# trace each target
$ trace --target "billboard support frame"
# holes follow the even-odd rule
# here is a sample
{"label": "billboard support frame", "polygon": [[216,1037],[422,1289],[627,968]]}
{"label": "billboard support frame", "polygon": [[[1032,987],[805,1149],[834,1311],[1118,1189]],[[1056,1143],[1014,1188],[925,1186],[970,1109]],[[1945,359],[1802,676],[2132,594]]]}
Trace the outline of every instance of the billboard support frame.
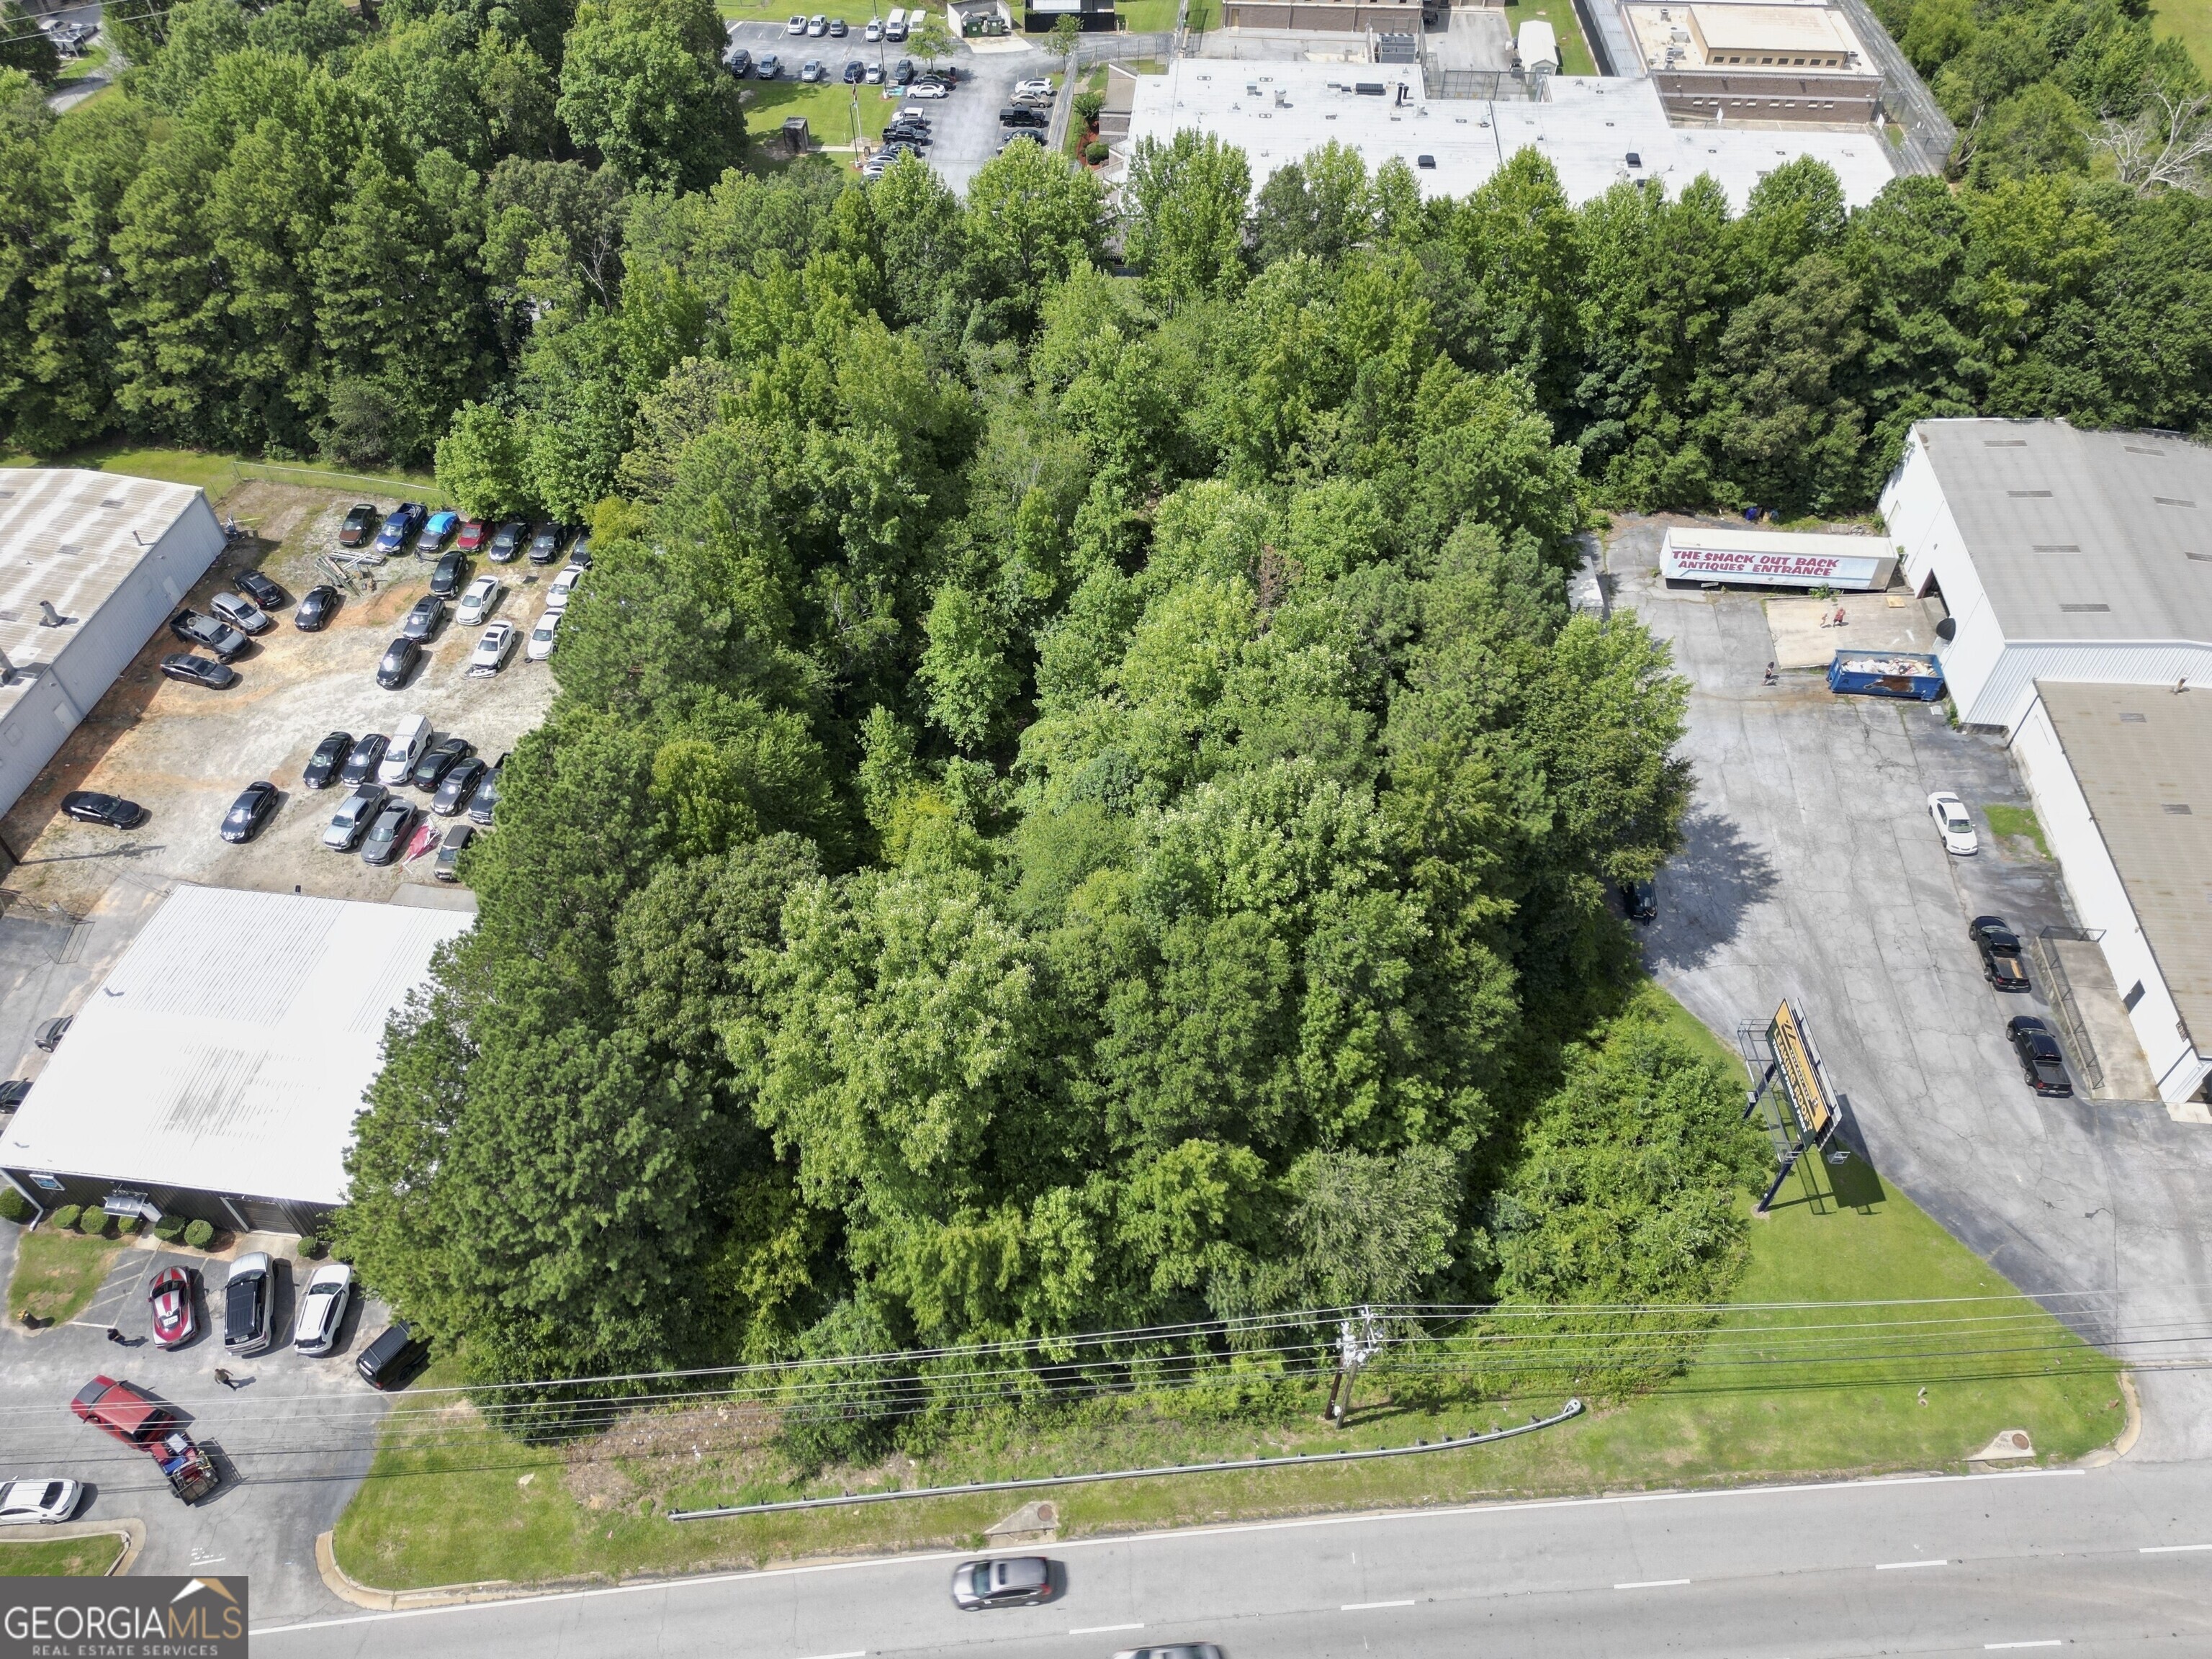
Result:
{"label": "billboard support frame", "polygon": [[1738,1045],[1756,1082],[1748,1093],[1742,1121],[1748,1121],[1771,1096],[1768,1125],[1777,1156],[1778,1171],[1756,1205],[1754,1214],[1765,1215],[1783,1185],[1807,1152],[1826,1150],[1841,1124],[1841,1111],[1802,1008],[1785,997],[1763,1028],[1751,1020],[1739,1024]]}

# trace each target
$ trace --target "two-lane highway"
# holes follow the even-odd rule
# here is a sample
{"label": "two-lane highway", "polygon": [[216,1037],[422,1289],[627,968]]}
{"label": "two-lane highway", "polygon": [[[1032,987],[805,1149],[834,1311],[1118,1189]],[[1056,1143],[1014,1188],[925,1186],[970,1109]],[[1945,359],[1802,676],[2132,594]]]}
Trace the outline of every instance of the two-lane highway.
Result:
{"label": "two-lane highway", "polygon": [[1212,1639],[1237,1659],[1346,1655],[1744,1656],[1748,1659],[2027,1651],[2212,1654],[2212,1468],[2172,1464],[1583,1499],[1283,1522],[1068,1542],[1045,1550],[1063,1566],[1066,1589],[1044,1607],[963,1614],[947,1595],[952,1553],[825,1565],[258,1630],[267,1655],[367,1656],[404,1645],[411,1655],[625,1659],[714,1653],[778,1659],[981,1653],[1018,1659],[1096,1659],[1117,1649],[1175,1640]]}

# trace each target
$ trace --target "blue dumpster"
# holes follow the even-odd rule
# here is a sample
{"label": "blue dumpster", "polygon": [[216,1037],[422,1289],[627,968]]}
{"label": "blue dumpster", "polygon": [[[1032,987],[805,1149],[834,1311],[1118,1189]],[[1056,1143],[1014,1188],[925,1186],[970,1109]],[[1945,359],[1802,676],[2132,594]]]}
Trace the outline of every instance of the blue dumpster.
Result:
{"label": "blue dumpster", "polygon": [[1826,676],[1831,691],[1846,695],[1868,695],[1930,702],[1942,696],[1943,678],[1940,660],[1930,654],[1887,651],[1839,651],[1835,653]]}

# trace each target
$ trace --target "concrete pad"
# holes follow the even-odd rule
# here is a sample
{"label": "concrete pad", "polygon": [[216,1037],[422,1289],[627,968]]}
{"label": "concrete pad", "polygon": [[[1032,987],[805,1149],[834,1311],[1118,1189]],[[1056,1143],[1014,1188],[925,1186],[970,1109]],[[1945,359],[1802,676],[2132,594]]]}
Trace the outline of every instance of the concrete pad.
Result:
{"label": "concrete pad", "polygon": [[2157,1102],[2157,1087],[2101,949],[2094,941],[2053,939],[2044,942],[2046,951],[2057,956],[2077,1012],[2095,1051],[2101,1079],[2092,1092],[2095,1098],[2117,1101]]}
{"label": "concrete pad", "polygon": [[[1936,642],[1933,628],[1942,614],[1940,605],[1898,591],[1883,593],[1845,593],[1831,599],[1767,597],[1764,608],[1774,648],[1774,659],[1780,669],[1826,669],[1837,650],[1898,650],[1922,653],[1933,652]],[[1833,621],[1839,611],[1844,619],[1840,626]]]}

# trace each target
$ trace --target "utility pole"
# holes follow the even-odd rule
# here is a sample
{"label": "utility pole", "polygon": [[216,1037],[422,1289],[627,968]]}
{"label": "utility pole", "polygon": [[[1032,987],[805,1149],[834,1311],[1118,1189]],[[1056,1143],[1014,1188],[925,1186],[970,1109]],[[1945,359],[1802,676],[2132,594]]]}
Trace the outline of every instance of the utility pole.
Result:
{"label": "utility pole", "polygon": [[1341,1426],[1348,1415],[1358,1371],[1378,1352],[1382,1343],[1371,1306],[1362,1306],[1358,1321],[1347,1319],[1340,1322],[1339,1361],[1325,1414],[1333,1425]]}

